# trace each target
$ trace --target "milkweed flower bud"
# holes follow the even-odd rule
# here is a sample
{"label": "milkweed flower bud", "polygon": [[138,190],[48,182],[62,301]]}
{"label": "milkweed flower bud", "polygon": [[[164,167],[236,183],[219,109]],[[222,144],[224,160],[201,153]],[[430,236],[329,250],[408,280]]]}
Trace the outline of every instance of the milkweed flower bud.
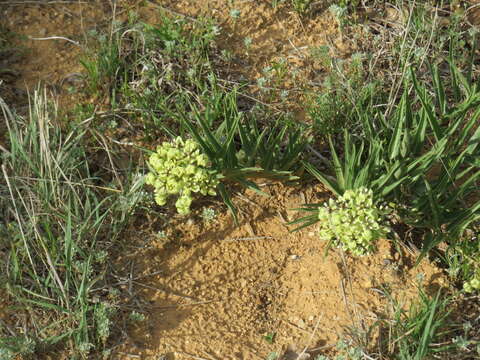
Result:
{"label": "milkweed flower bud", "polygon": [[480,277],[478,273],[479,272],[477,272],[472,279],[464,283],[463,288],[465,291],[469,293],[480,290]]}
{"label": "milkweed flower bud", "polygon": [[384,236],[389,232],[389,228],[382,225],[382,223],[389,210],[382,210],[374,204],[372,191],[365,188],[360,188],[353,190],[348,190],[336,200],[330,199],[324,206],[319,208],[318,213],[318,218],[320,221],[320,229],[319,234],[320,238],[329,242],[338,247],[350,252],[355,255],[364,255],[372,252],[375,248],[375,241]]}
{"label": "milkweed flower bud", "polygon": [[194,140],[188,139],[184,141],[180,136],[170,142],[165,142],[158,146],[156,152],[151,155],[148,162],[150,170],[145,179],[146,184],[151,185],[155,188],[155,202],[161,206],[166,204],[167,200],[170,195],[178,195],[176,206],[178,212],[184,215],[190,213],[190,206],[193,200],[193,193],[200,193],[203,195],[216,195],[215,190],[219,182],[219,173],[215,170],[209,168],[209,160],[207,156],[201,152],[198,144]]}

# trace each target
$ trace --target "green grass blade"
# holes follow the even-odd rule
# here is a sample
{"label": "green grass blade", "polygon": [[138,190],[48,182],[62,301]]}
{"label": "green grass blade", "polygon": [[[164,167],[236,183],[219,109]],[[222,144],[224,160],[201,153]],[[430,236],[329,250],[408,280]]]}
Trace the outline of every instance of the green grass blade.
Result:
{"label": "green grass blade", "polygon": [[405,91],[402,97],[401,101],[399,105],[400,111],[399,110],[400,115],[397,119],[392,138],[389,143],[388,153],[390,160],[396,159],[400,153],[400,147],[402,135],[404,134],[405,128],[406,115],[407,109],[408,93]]}
{"label": "green grass blade", "polygon": [[341,196],[343,193],[342,189],[335,180],[331,179],[324,175],[317,169],[311,164],[305,161],[301,161],[305,169],[319,181],[323,184],[333,193],[337,196]]}
{"label": "green grass blade", "polygon": [[237,209],[236,208],[231,200],[231,198],[224,184],[220,183],[218,187],[219,192],[224,202],[227,206],[231,213],[235,224],[238,225]]}
{"label": "green grass blade", "polygon": [[416,93],[422,104],[422,107],[427,115],[427,119],[433,131],[434,136],[437,141],[442,137],[442,133],[439,122],[432,108],[431,100],[427,96],[426,89],[420,86],[416,77],[413,69],[411,69],[411,74],[413,82],[414,87],[416,91]]}
{"label": "green grass blade", "polygon": [[[336,193],[338,193],[338,189],[346,190],[346,184],[344,174],[342,167],[342,165],[339,159],[336,151],[331,137],[329,137],[329,143],[332,156],[333,163],[333,167],[336,177],[336,181],[338,185],[335,190]],[[345,149],[348,149],[349,144],[348,140],[348,136],[346,132],[345,133]],[[329,181],[324,184],[329,185]],[[314,176],[316,176],[315,173]]]}
{"label": "green grass blade", "polygon": [[441,77],[437,66],[432,66],[430,62],[428,64],[430,71],[432,75],[433,87],[436,94],[436,98],[438,106],[440,110],[440,115],[443,116],[446,114],[447,110],[446,96],[445,91]]}

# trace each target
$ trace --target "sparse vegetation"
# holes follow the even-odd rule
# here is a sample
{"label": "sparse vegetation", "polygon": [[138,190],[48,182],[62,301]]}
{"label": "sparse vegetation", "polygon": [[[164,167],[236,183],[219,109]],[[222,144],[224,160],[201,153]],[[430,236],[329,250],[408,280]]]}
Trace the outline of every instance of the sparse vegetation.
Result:
{"label": "sparse vegetation", "polygon": [[[122,246],[121,237],[137,210],[149,218],[172,213],[169,196],[177,196],[175,207],[184,220],[194,211],[206,223],[217,223],[222,207],[229,209],[238,225],[238,214],[243,212],[233,195],[244,188],[266,195],[261,181],[275,181],[287,186],[321,182],[332,197],[324,204],[308,203],[300,209],[307,212],[289,223],[318,230],[320,238],[340,249],[342,256],[371,254],[380,238],[388,237],[397,248],[413,246],[419,247],[419,263],[424,257],[441,263],[452,283],[433,295],[419,285],[419,300],[408,308],[389,296],[388,289],[374,289],[392,304],[390,312],[377,319],[370,332],[352,330],[337,345],[334,356],[313,351],[314,359],[383,359],[418,360],[436,357],[465,359],[478,355],[478,339],[471,335],[475,324],[458,322],[450,310],[456,299],[480,291],[480,248],[477,244],[480,224],[480,95],[475,28],[466,29],[460,13],[452,12],[447,23],[439,20],[443,9],[430,2],[397,1],[398,18],[377,28],[375,38],[347,59],[332,56],[328,45],[310,49],[310,60],[326,72],[321,85],[313,83],[299,89],[307,119],[298,122],[288,109],[290,93],[283,85],[294,77],[286,58],[280,57],[258,72],[259,77],[250,81],[225,80],[225,54],[232,63],[237,53],[219,46],[224,29],[211,19],[191,19],[162,12],[157,25],[142,23],[133,12],[125,22],[113,21],[108,32],[89,32],[81,60],[86,78],[82,96],[98,101],[103,111],[87,103],[78,104],[67,123],[58,114],[56,105],[43,89],[32,93],[28,115],[20,115],[0,97],[0,110],[8,131],[6,146],[0,146],[3,173],[0,182],[0,289],[15,308],[29,316],[18,317],[14,327],[0,323],[0,359],[47,353],[56,347],[67,348],[73,358],[108,357],[118,317],[130,325],[144,322],[147,317],[135,307],[122,308],[116,288],[108,283],[111,270],[107,261],[116,246]],[[334,1],[322,11],[330,11],[344,37],[359,26],[361,9],[380,7],[376,1]],[[114,132],[125,123],[143,144],[132,151],[116,150],[125,141],[106,141],[106,135]],[[286,6],[306,18],[316,4],[309,0],[272,1],[273,8]],[[228,16],[234,28],[244,14],[231,1]],[[390,39],[380,55],[369,52],[382,38]],[[205,207],[200,198],[208,195],[223,205],[216,207]],[[252,50],[251,37],[238,41],[247,57]],[[277,332],[265,332],[264,341],[273,346],[278,340]],[[155,236],[169,242],[164,229],[156,229]],[[276,350],[267,359],[283,359]],[[150,194],[144,185],[154,186],[155,198]],[[0,34],[0,54],[6,42]],[[373,328],[381,335],[372,341]],[[246,240],[263,238],[254,234]]]}
{"label": "sparse vegetation", "polygon": [[2,154],[1,210],[0,246],[5,252],[2,268],[2,283],[10,298],[29,311],[30,320],[36,325],[27,332],[4,334],[1,351],[14,358],[17,353],[26,355],[70,338],[77,353],[86,355],[100,344],[104,344],[110,333],[111,315],[115,305],[97,301],[92,288],[101,284],[105,270],[107,251],[120,232],[141,196],[139,190],[144,180],[128,175],[121,180],[115,177],[116,169],[112,168],[102,175],[93,173],[83,144],[88,128],[77,126],[65,134],[53,123],[57,120],[54,103],[49,102],[44,92],[38,91],[31,100],[31,108],[28,118],[23,118],[11,111],[0,98],[0,103],[9,133],[9,150],[3,149]]}

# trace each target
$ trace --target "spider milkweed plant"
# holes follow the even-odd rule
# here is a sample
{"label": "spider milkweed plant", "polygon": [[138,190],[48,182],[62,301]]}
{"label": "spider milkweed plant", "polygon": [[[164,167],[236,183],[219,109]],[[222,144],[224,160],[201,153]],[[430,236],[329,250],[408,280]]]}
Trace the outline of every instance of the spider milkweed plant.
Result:
{"label": "spider milkweed plant", "polygon": [[[293,174],[298,168],[300,156],[308,141],[300,129],[282,119],[278,119],[274,123],[261,129],[256,118],[250,118],[244,113],[239,111],[237,103],[238,93],[234,90],[228,93],[220,90],[212,78],[211,87],[205,90],[205,102],[200,104],[187,99],[183,102],[190,101],[191,113],[176,112],[183,127],[183,139],[178,138],[174,142],[191,148],[182,155],[176,150],[171,150],[184,159],[185,171],[189,172],[200,181],[197,185],[192,182],[179,187],[178,182],[172,181],[172,187],[178,187],[171,193],[178,193],[180,196],[177,208],[181,214],[187,214],[192,200],[191,191],[198,192],[204,195],[213,195],[218,191],[224,202],[231,211],[236,222],[236,209],[229,194],[228,185],[240,185],[264,194],[254,180],[258,178],[285,181],[292,181],[299,178]],[[152,184],[156,182],[161,187],[167,184],[169,180],[165,178],[162,183],[158,183],[158,177],[150,174],[146,181]],[[163,192],[159,204],[164,204],[166,200],[166,192]],[[192,153],[190,161],[185,154]],[[155,159],[159,154],[153,154],[151,159]],[[201,183],[205,185],[196,188]]]}
{"label": "spider milkweed plant", "polygon": [[[329,141],[332,159],[326,172],[322,172],[308,162],[304,162],[305,169],[327,187],[338,198],[350,190],[364,188],[371,189],[375,203],[383,201],[400,205],[397,209],[402,222],[422,232],[423,247],[420,259],[430,250],[442,241],[452,244],[459,240],[467,228],[480,218],[480,201],[472,203],[471,198],[478,194],[480,174],[480,128],[477,123],[480,116],[480,91],[477,84],[472,81],[470,72],[464,76],[451,60],[450,65],[450,91],[446,92],[446,87],[437,67],[429,66],[433,82],[429,85],[420,83],[412,69],[404,85],[404,92],[399,102],[390,114],[379,113],[376,119],[362,118],[363,135],[355,137],[345,132],[342,144],[335,143],[331,137]],[[318,221],[318,204],[311,204],[302,209],[313,213],[294,222],[308,226]]]}

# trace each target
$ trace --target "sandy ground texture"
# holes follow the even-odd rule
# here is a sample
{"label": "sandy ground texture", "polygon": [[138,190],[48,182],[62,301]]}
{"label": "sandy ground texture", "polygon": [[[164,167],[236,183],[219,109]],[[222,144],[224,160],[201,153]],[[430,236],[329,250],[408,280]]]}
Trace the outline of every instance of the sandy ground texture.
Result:
{"label": "sandy ground texture", "polygon": [[[192,359],[196,357],[208,359],[265,359],[271,352],[300,354],[304,350],[309,354],[328,353],[349,328],[366,331],[378,320],[389,316],[391,309],[387,294],[406,306],[417,296],[420,282],[431,295],[447,283],[441,270],[426,261],[413,268],[417,254],[405,248],[401,256],[389,240],[381,240],[374,256],[352,258],[333,249],[325,256],[325,244],[319,240],[314,228],[293,232],[285,222],[299,215],[288,209],[298,208],[305,201],[321,201],[326,195],[321,188],[294,188],[271,184],[262,189],[272,196],[264,197],[252,192],[237,196],[235,200],[242,209],[242,219],[239,227],[235,227],[229,214],[224,212],[208,224],[196,215],[186,221],[180,218],[174,219],[161,237],[146,233],[142,250],[120,257],[117,262],[130,266],[132,278],[140,278],[131,287],[132,296],[141,298],[147,318],[143,324],[131,328],[126,346],[119,350],[118,356],[138,355],[146,359],[155,359],[160,355],[167,359]],[[373,347],[380,336],[378,328],[373,330],[370,341]]]}
{"label": "sandy ground texture", "polygon": [[14,42],[17,46],[19,59],[9,66],[18,73],[16,77],[8,81],[17,89],[32,91],[40,84],[47,86],[49,90],[65,99],[65,104],[72,103],[76,96],[68,96],[68,88],[77,84],[80,79],[80,73],[83,69],[79,62],[79,57],[82,52],[82,44],[88,32],[107,26],[111,22],[109,2],[69,2],[42,2],[47,5],[35,5],[33,1],[22,4],[22,1],[7,1],[0,4],[0,12],[3,26],[12,33]]}
{"label": "sandy ground texture", "polygon": [[[174,218],[162,234],[153,231],[156,219],[137,219],[135,228],[125,234],[127,250],[115,260],[116,267],[131,277],[122,287],[129,296],[124,301],[125,309],[141,309],[147,320],[129,328],[113,351],[113,359],[264,359],[271,353],[285,354],[284,359],[306,359],[308,355],[331,352],[337,340],[352,328],[368,329],[375,321],[390,315],[388,293],[406,304],[418,295],[417,286],[420,281],[430,294],[447,284],[442,271],[426,261],[413,268],[417,253],[406,249],[400,254],[388,239],[380,241],[376,255],[354,259],[332,249],[325,257],[325,245],[317,237],[315,227],[295,232],[286,223],[297,216],[293,209],[304,203],[325,200],[327,194],[319,187],[297,188],[267,183],[262,189],[271,195],[267,198],[253,193],[238,194],[235,199],[241,210],[240,226],[235,226],[229,214],[218,205],[213,205],[219,215],[209,223],[197,216],[189,218]],[[213,16],[223,29],[219,46],[234,52],[245,62],[232,65],[231,70],[253,81],[262,76],[264,67],[284,57],[292,69],[298,69],[300,79],[316,82],[318,73],[313,70],[306,55],[312,47],[330,43],[342,57],[356,51],[339,31],[336,23],[328,11],[319,7],[314,16],[304,20],[283,5],[275,9],[266,1],[188,0],[166,0],[155,2],[119,1],[115,10],[109,1],[32,4],[0,4],[1,15],[9,29],[19,35],[17,43],[25,49],[23,56],[10,66],[19,73],[8,81],[14,89],[32,90],[40,81],[61,97],[63,104],[74,104],[77,98],[67,91],[78,79],[82,69],[78,61],[84,34],[95,29],[108,28],[114,10],[117,17],[126,16],[129,10],[138,10],[144,19],[154,24],[159,6],[188,17]],[[296,88],[295,76],[291,75],[286,86]],[[240,10],[240,16],[235,20],[231,15],[232,10]],[[377,330],[372,333],[373,344],[380,336]],[[39,40],[56,36],[69,39]],[[251,39],[250,48],[245,47],[245,38]]]}
{"label": "sandy ground texture", "polygon": [[[24,55],[11,66],[18,72],[13,83],[20,89],[34,89],[40,81],[47,85],[69,103],[76,98],[68,95],[68,88],[79,84],[82,68],[77,60],[84,42],[93,31],[108,30],[112,20],[125,20],[131,10],[137,12],[144,21],[154,24],[159,21],[159,11],[175,16],[187,17],[193,21],[198,17],[214,17],[221,30],[218,46],[236,55],[228,70],[227,77],[234,79],[247,79],[254,83],[258,79],[265,76],[264,68],[280,63],[285,64],[288,75],[283,78],[281,86],[294,92],[308,83],[315,84],[321,80],[323,71],[312,63],[309,53],[320,45],[329,45],[337,56],[347,56],[356,50],[354,43],[342,35],[332,14],[323,7],[319,7],[313,17],[303,18],[280,2],[276,9],[267,1],[188,0],[160,1],[118,1],[115,6],[109,1],[38,1],[43,5],[34,5],[35,2],[18,0],[0,3],[1,16],[5,19],[4,26],[16,34]],[[232,16],[233,11],[239,11],[238,17]]]}

